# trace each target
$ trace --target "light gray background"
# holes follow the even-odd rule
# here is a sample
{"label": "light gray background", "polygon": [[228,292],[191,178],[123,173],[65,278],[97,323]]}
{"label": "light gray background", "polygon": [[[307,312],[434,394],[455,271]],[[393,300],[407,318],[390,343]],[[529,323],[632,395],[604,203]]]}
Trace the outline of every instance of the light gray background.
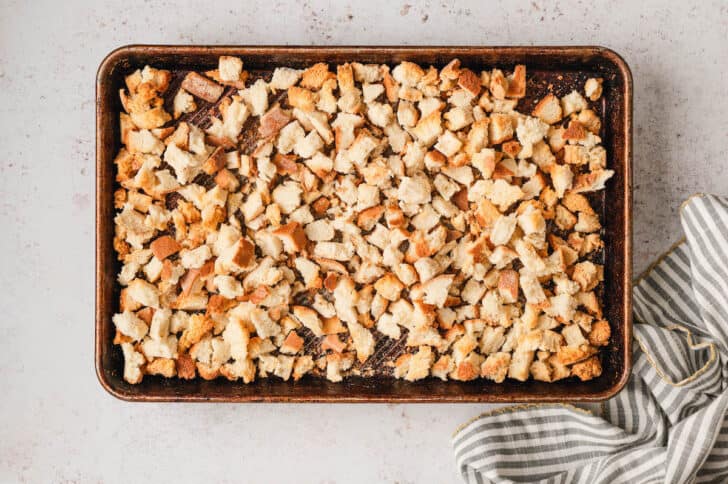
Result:
{"label": "light gray background", "polygon": [[211,405],[129,404],[113,399],[100,388],[93,371],[94,155],[94,76],[100,60],[113,48],[130,43],[239,44],[378,44],[409,45],[602,44],[621,52],[633,70],[635,91],[634,172],[635,271],[639,272],[681,235],[677,213],[680,202],[695,191],[728,194],[728,48],[728,8],[726,2],[540,1],[464,2],[328,1],[203,2],[196,0],[175,5],[164,1],[33,2],[0,0],[0,482],[362,482],[454,482],[458,480],[448,442],[455,427],[486,409],[484,405]]}

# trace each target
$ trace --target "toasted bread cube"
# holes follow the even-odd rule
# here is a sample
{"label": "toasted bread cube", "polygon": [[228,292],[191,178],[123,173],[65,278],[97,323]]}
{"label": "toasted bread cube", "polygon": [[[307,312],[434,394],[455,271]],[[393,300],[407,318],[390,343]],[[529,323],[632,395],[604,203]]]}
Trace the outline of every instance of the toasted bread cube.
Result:
{"label": "toasted bread cube", "polygon": [[297,222],[290,222],[271,232],[281,239],[285,252],[290,253],[295,253],[304,250],[308,241],[305,233],[301,225]]}
{"label": "toasted bread cube", "polygon": [[593,110],[589,109],[585,109],[579,113],[577,118],[579,123],[592,133],[598,135],[601,128],[601,121],[597,114]]}
{"label": "toasted bread cube", "polygon": [[490,118],[489,129],[489,137],[491,144],[500,144],[512,138],[514,133],[511,117],[507,114],[493,113]]}
{"label": "toasted bread cube", "polygon": [[432,376],[440,379],[447,382],[448,376],[454,369],[454,363],[451,357],[447,355],[442,355],[435,363],[431,368]]}
{"label": "toasted bread cube", "polygon": [[335,78],[335,75],[329,71],[328,65],[325,63],[317,63],[307,69],[302,73],[302,77],[300,83],[301,86],[308,89],[316,90],[320,89],[327,80]]}
{"label": "toasted bread cube", "polygon": [[454,107],[443,115],[447,122],[447,128],[452,131],[458,131],[463,129],[470,125],[474,122],[473,109],[469,107]]}
{"label": "toasted bread cube", "polygon": [[340,261],[349,261],[354,254],[354,249],[351,245],[342,243],[323,241],[317,243],[314,248],[314,255],[318,257]]}
{"label": "toasted bread cube", "polygon": [[426,115],[423,114],[415,127],[410,130],[410,131],[418,140],[423,146],[431,146],[442,132],[441,112],[438,109]]}
{"label": "toasted bread cube", "polygon": [[457,364],[457,366],[453,372],[449,375],[452,379],[460,381],[469,381],[478,378],[481,374],[481,368],[485,358],[475,352],[471,352],[464,360]]}
{"label": "toasted bread cube", "polygon": [[581,285],[581,290],[585,292],[594,289],[600,282],[598,266],[590,261],[584,261],[574,265],[574,271],[573,269],[572,279]]}
{"label": "toasted bread cube", "polygon": [[167,235],[161,236],[154,240],[150,245],[153,255],[160,261],[180,251],[182,247],[175,239]]}
{"label": "toasted bread cube", "polygon": [[126,289],[129,296],[135,301],[145,306],[155,308],[159,308],[159,291],[157,287],[142,279],[137,278],[130,282]]}
{"label": "toasted bread cube", "polygon": [[601,375],[602,371],[601,363],[597,355],[592,357],[582,362],[574,364],[571,369],[573,375],[577,376],[582,381],[590,380]]}
{"label": "toasted bread cube", "polygon": [[506,216],[502,215],[497,218],[493,224],[490,234],[490,240],[495,246],[507,244],[513,234],[517,224],[517,219],[515,213]]}
{"label": "toasted bread cube", "polygon": [[568,165],[561,165],[555,164],[550,166],[550,174],[555,191],[559,198],[562,198],[567,190],[569,190],[572,186],[574,175],[571,169]]}
{"label": "toasted bread cube", "polygon": [[240,93],[244,100],[251,108],[251,112],[253,116],[262,116],[268,109],[268,84],[262,79],[258,79],[252,86],[240,92]]}
{"label": "toasted bread cube", "polygon": [[549,93],[540,100],[533,110],[532,114],[548,124],[554,124],[560,121],[563,116],[563,111],[559,99],[551,93]]}
{"label": "toasted bread cube", "polygon": [[390,124],[390,123],[394,118],[394,113],[391,105],[387,103],[370,102],[367,106],[367,118],[375,125],[383,128]]}
{"label": "toasted bread cube", "polygon": [[230,82],[239,81],[243,67],[243,63],[240,58],[229,56],[219,56],[218,72],[221,80]]}
{"label": "toasted bread cube", "polygon": [[403,61],[392,70],[392,75],[396,81],[405,86],[415,87],[425,74],[420,66],[411,62]]}
{"label": "toasted bread cube", "polygon": [[583,345],[578,347],[568,346],[564,346],[559,349],[556,355],[556,358],[559,363],[563,365],[570,365],[584,360],[595,354],[597,350],[593,347],[588,345]]}
{"label": "toasted bread cube", "polygon": [[213,329],[214,323],[210,318],[200,314],[195,314],[190,317],[187,326],[179,340],[179,348],[182,353],[187,350],[193,345],[197,343]]}
{"label": "toasted bread cube", "polygon": [[276,105],[265,113],[260,119],[259,135],[263,138],[268,138],[276,135],[282,128],[288,124],[291,118],[289,114],[281,109],[279,105]]}
{"label": "toasted bread cube", "polygon": [[438,139],[437,143],[435,144],[435,148],[448,158],[453,156],[459,151],[462,146],[462,143],[455,134],[450,131],[445,131]]}
{"label": "toasted bread cube", "polygon": [[122,313],[116,314],[111,318],[116,328],[120,333],[134,341],[141,341],[148,332],[148,325],[132,312],[130,311],[125,311]]}
{"label": "toasted bread cube", "polygon": [[603,320],[593,322],[591,330],[588,335],[589,343],[594,346],[606,346],[609,342],[610,337],[611,333],[610,327],[608,321]]}
{"label": "toasted bread cube", "polygon": [[530,372],[530,367],[533,361],[535,353],[534,351],[521,351],[519,350],[513,353],[508,370],[508,377],[516,379],[520,381],[525,381],[529,378]]}
{"label": "toasted bread cube", "polygon": [[581,232],[588,233],[598,231],[601,227],[598,215],[595,213],[579,212],[578,217],[578,221],[574,226],[574,230]]}
{"label": "toasted bread cube", "polygon": [[605,188],[605,184],[614,174],[614,170],[604,170],[600,169],[590,172],[592,173],[583,173],[578,175],[574,181],[573,191],[576,193],[601,190]]}
{"label": "toasted bread cube", "polygon": [[506,97],[506,93],[508,89],[508,82],[504,75],[502,71],[498,69],[493,69],[490,75],[490,79],[489,88],[492,96],[496,99],[503,99]]}
{"label": "toasted bread cube", "polygon": [[407,372],[404,378],[408,381],[416,381],[425,378],[429,375],[435,356],[430,346],[420,346],[417,353],[415,353],[409,361]]}
{"label": "toasted bread cube", "polygon": [[419,114],[417,110],[413,104],[407,101],[402,101],[398,102],[397,116],[397,120],[401,126],[406,127],[412,127],[416,125],[419,119]]}
{"label": "toasted bread cube", "polygon": [[498,290],[501,297],[505,303],[514,303],[518,300],[519,282],[519,274],[514,270],[504,270],[500,272],[498,280]]}
{"label": "toasted bread cube", "polygon": [[289,214],[301,205],[301,195],[303,191],[299,183],[292,181],[286,181],[275,188],[271,195],[272,199],[280,208],[282,213]]}
{"label": "toasted bread cube", "polygon": [[513,204],[524,197],[524,192],[516,185],[512,185],[502,179],[497,179],[492,185],[490,190],[485,194],[493,204],[497,205],[500,210],[504,212]]}
{"label": "toasted bread cube", "polygon": [[454,279],[454,275],[446,275],[439,275],[429,280],[421,286],[424,294],[423,300],[426,304],[430,304],[440,308],[444,307],[446,301],[448,296],[450,287],[452,284]]}
{"label": "toasted bread cube", "polygon": [[212,255],[210,247],[206,245],[203,245],[191,250],[187,249],[180,250],[180,258],[182,266],[187,269],[200,269]]}
{"label": "toasted bread cube", "polygon": [[302,349],[304,344],[304,340],[295,331],[291,331],[287,336],[280,347],[280,352],[285,354],[294,355],[298,353]]}
{"label": "toasted bread cube", "polygon": [[590,159],[589,154],[589,150],[582,146],[576,145],[566,145],[564,148],[564,162],[569,164],[576,165],[583,165],[588,163]]}
{"label": "toasted bread cube", "polygon": [[398,188],[398,198],[406,203],[415,204],[424,204],[431,201],[431,189],[430,184],[427,178],[423,176],[418,177],[403,177]]}
{"label": "toasted bread cube", "polygon": [[143,377],[142,367],[145,363],[145,359],[143,355],[135,350],[132,344],[128,343],[121,343],[124,359],[124,369],[123,374],[124,380],[131,384],[137,384],[141,382]]}
{"label": "toasted bread cube", "polygon": [[584,89],[585,93],[588,98],[592,101],[597,101],[601,97],[602,93],[603,78],[590,78],[585,82]]}
{"label": "toasted bread cube", "polygon": [[555,218],[554,220],[558,228],[565,231],[571,230],[577,221],[577,217],[567,209],[561,205],[557,205],[555,212]]}
{"label": "toasted bread cube", "polygon": [[[469,69],[465,68],[459,70],[458,81],[458,85],[462,88],[468,92],[474,97],[478,96],[481,90],[481,84],[479,76]],[[524,84],[524,90],[525,88],[525,82]]]}
{"label": "toasted bread cube", "polygon": [[504,381],[508,373],[511,363],[511,354],[504,352],[497,352],[489,355],[482,364],[480,374],[484,377],[499,383]]}
{"label": "toasted bread cube", "polygon": [[374,287],[378,294],[389,301],[395,301],[399,299],[400,293],[405,286],[394,274],[386,274],[375,283]]}
{"label": "toasted bread cube", "polygon": [[506,93],[506,97],[511,98],[521,98],[525,96],[526,92],[526,65],[516,65],[511,76],[508,77],[508,87]]}
{"label": "toasted bread cube", "polygon": [[567,95],[561,98],[561,101],[563,113],[564,116],[568,116],[573,113],[577,113],[588,107],[587,102],[580,93],[574,90]]}
{"label": "toasted bread cube", "polygon": [[307,112],[315,110],[316,100],[313,92],[304,88],[296,86],[292,86],[287,89],[288,99],[288,104],[293,107],[300,109]]}
{"label": "toasted bread cube", "polygon": [[286,90],[297,83],[301,77],[303,71],[286,67],[280,67],[275,69],[269,86],[273,89],[278,90]]}
{"label": "toasted bread cube", "polygon": [[587,340],[585,339],[581,330],[579,326],[575,324],[565,326],[562,330],[561,333],[564,338],[568,346],[575,347],[579,347],[582,345],[587,344]]}
{"label": "toasted bread cube", "polygon": [[373,84],[366,83],[362,87],[364,102],[368,104],[376,100],[384,91],[384,86],[377,83]]}
{"label": "toasted bread cube", "polygon": [[156,358],[145,366],[145,373],[152,375],[160,375],[165,377],[170,378],[176,375],[176,367],[175,360],[170,358]]}

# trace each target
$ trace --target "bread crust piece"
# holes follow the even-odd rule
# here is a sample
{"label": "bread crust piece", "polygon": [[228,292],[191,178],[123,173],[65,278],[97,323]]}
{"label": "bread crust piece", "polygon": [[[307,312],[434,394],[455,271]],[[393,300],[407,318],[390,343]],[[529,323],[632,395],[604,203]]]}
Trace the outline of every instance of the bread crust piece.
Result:
{"label": "bread crust piece", "polygon": [[163,260],[172,255],[180,251],[182,247],[176,240],[169,236],[160,236],[151,243],[150,247],[154,256],[159,260]]}
{"label": "bread crust piece", "polygon": [[478,96],[481,90],[481,85],[480,78],[474,72],[469,69],[465,68],[459,70],[458,79],[458,85],[464,89],[468,92],[474,97]]}
{"label": "bread crust piece", "polygon": [[525,96],[526,90],[526,65],[516,65],[512,74],[509,78],[508,87],[506,93],[506,97],[511,98],[521,98]]}
{"label": "bread crust piece", "polygon": [[260,126],[258,131],[261,137],[265,139],[276,135],[291,119],[290,114],[282,110],[280,106],[276,104],[263,115],[260,119]]}
{"label": "bread crust piece", "polygon": [[181,84],[181,87],[193,95],[210,103],[216,102],[222,95],[224,91],[224,87],[196,72],[191,72],[186,75]]}

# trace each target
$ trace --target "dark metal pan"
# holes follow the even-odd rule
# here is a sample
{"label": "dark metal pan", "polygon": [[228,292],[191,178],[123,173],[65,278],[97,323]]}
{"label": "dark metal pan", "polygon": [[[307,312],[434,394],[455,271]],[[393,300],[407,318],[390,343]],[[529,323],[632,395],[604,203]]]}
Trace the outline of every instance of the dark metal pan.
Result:
{"label": "dark metal pan", "polygon": [[[631,225],[632,205],[631,159],[632,155],[632,80],[629,68],[617,53],[602,47],[240,47],[230,46],[162,46],[134,45],[115,50],[104,59],[98,70],[96,92],[96,287],[95,364],[100,383],[112,396],[131,401],[305,402],[487,402],[491,403],[568,401],[579,402],[604,400],[616,394],[626,383],[631,369],[632,309],[632,229]],[[476,69],[495,67],[510,69],[516,64],[526,64],[528,75],[527,97],[518,108],[530,111],[532,101],[544,95],[549,88],[559,96],[580,88],[588,77],[604,77],[603,96],[597,109],[603,120],[602,139],[608,154],[608,167],[616,172],[606,189],[592,202],[603,214],[605,280],[603,290],[604,315],[612,325],[612,342],[603,351],[603,375],[586,383],[570,379],[553,383],[505,381],[499,385],[485,380],[463,382],[428,379],[411,383],[376,374],[372,377],[347,379],[340,383],[332,383],[322,378],[308,377],[296,382],[262,378],[249,385],[220,379],[214,381],[169,379],[147,376],[140,385],[128,385],[122,378],[123,358],[119,347],[113,345],[114,328],[111,318],[118,309],[119,286],[116,276],[120,268],[113,249],[115,169],[113,159],[119,148],[119,90],[123,85],[125,75],[146,64],[171,70],[177,76],[189,70],[205,71],[216,67],[219,55],[234,55],[244,59],[246,70],[261,74],[280,66],[301,67],[323,61],[333,64],[353,61],[394,64],[404,60],[441,67],[456,56],[466,66]]]}

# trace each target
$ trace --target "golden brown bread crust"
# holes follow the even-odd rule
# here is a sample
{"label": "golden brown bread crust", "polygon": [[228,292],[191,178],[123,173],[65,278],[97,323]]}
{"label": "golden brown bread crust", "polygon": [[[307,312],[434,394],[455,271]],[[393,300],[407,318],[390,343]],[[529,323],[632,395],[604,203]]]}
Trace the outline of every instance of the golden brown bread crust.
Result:
{"label": "golden brown bread crust", "polygon": [[196,367],[193,359],[186,353],[180,353],[176,361],[176,370],[178,378],[187,379],[194,379],[196,376]]}
{"label": "golden brown bread crust", "polygon": [[287,98],[290,106],[306,111],[313,111],[315,107],[315,100],[314,93],[307,89],[295,86],[293,86],[288,89]]}
{"label": "golden brown bread crust", "polygon": [[506,93],[506,97],[513,98],[521,98],[525,96],[526,90],[526,65],[516,65],[508,84],[508,88]]}
{"label": "golden brown bread crust", "polygon": [[469,69],[460,69],[458,77],[458,85],[462,88],[469,92],[474,97],[479,95],[481,89],[481,85],[480,78],[474,72]]}
{"label": "golden brown bread crust", "polygon": [[225,157],[225,152],[224,148],[218,146],[215,149],[205,162],[203,165],[203,171],[209,175],[213,175],[226,166],[226,162]]}
{"label": "golden brown bread crust", "polygon": [[209,318],[202,315],[196,314],[190,317],[188,328],[183,332],[179,342],[179,347],[181,351],[186,351],[194,344],[200,341],[205,335],[211,331],[214,325],[213,321]]}
{"label": "golden brown bread crust", "polygon": [[590,343],[594,346],[606,346],[609,342],[611,334],[611,330],[608,321],[604,320],[600,320],[593,323],[591,330],[588,337]]}
{"label": "golden brown bread crust", "polygon": [[336,76],[330,72],[327,63],[317,63],[304,71],[300,83],[302,87],[314,90],[320,89],[326,80],[335,78]]}
{"label": "golden brown bread crust", "polygon": [[162,260],[180,251],[182,247],[175,239],[170,236],[166,235],[156,238],[150,245],[153,254],[157,259]]}
{"label": "golden brown bread crust", "polygon": [[307,238],[303,229],[298,222],[290,222],[272,232],[282,238],[290,241],[291,245],[296,252],[301,251],[306,247],[307,242]]}
{"label": "golden brown bread crust", "polygon": [[573,375],[577,376],[582,381],[590,380],[601,375],[602,371],[601,362],[597,356],[593,356],[587,360],[574,364],[571,369]]}
{"label": "golden brown bread crust", "polygon": [[223,87],[210,79],[195,72],[191,72],[186,75],[181,84],[181,87],[193,95],[202,99],[210,103],[215,103],[222,95],[224,91]]}
{"label": "golden brown bread crust", "polygon": [[175,360],[170,358],[156,358],[151,362],[147,363],[145,370],[147,374],[154,375],[160,375],[165,377],[170,378],[176,375],[176,367]]}
{"label": "golden brown bread crust", "polygon": [[260,121],[259,134],[261,138],[266,139],[276,135],[290,120],[291,118],[289,114],[283,111],[279,105],[276,105],[265,114],[261,117]]}

